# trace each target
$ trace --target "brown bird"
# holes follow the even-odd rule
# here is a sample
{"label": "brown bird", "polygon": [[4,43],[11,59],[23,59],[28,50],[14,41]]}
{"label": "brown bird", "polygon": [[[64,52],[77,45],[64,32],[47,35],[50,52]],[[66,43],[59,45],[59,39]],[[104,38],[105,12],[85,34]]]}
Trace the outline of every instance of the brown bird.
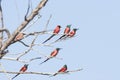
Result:
{"label": "brown bird", "polygon": [[15,37],[14,41],[18,41],[24,38],[24,33],[20,33]]}

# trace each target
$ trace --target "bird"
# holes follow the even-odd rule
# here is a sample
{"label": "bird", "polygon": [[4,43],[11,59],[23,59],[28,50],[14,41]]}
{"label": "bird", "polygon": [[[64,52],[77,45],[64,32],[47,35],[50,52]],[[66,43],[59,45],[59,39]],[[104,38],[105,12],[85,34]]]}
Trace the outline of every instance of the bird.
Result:
{"label": "bird", "polygon": [[14,41],[18,41],[22,39],[23,39],[25,34],[24,33],[20,33],[15,37]]}
{"label": "bird", "polygon": [[12,79],[12,80],[16,77],[22,72],[25,72],[27,70],[28,66],[28,64],[25,64],[20,70],[18,74],[15,75]]}
{"label": "bird", "polygon": [[72,37],[77,33],[75,32],[79,29],[75,28],[66,36],[71,37]]}
{"label": "bird", "polygon": [[52,51],[49,57],[41,63],[39,64],[42,64],[50,59],[54,57],[58,54],[59,50],[63,48],[57,48],[53,51]]}
{"label": "bird", "polygon": [[55,76],[59,73],[66,72],[67,70],[67,65],[66,64],[59,70],[57,70],[59,71],[52,76]]}
{"label": "bird", "polygon": [[52,34],[48,39],[43,42],[44,43],[51,39],[53,37],[60,32],[60,30],[61,26],[59,25],[57,25],[53,32],[53,36]]}
{"label": "bird", "polygon": [[60,38],[55,41],[56,43],[58,41],[67,35],[69,35],[67,34],[71,31],[70,30],[71,25],[67,25],[64,31],[64,33]]}
{"label": "bird", "polygon": [[76,33],[76,31],[79,29],[75,28],[71,31],[70,31],[68,35],[64,37],[64,39],[73,37]]}

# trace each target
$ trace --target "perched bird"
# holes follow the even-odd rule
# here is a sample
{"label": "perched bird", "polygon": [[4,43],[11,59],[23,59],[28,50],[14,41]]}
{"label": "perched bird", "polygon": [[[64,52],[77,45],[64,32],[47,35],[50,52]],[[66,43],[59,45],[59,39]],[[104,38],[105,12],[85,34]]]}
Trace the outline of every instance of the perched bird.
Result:
{"label": "perched bird", "polygon": [[24,33],[20,33],[15,37],[14,41],[16,41],[20,40],[24,38]]}
{"label": "perched bird", "polygon": [[51,35],[48,39],[43,42],[44,43],[51,39],[53,37],[60,32],[61,25],[60,27],[60,25],[56,25],[58,26],[54,29],[53,34],[54,35]]}
{"label": "perched bird", "polygon": [[77,30],[79,30],[75,28],[67,35],[69,37],[73,37],[76,33]]}
{"label": "perched bird", "polygon": [[22,72],[25,72],[27,70],[28,66],[28,64],[25,64],[20,70],[18,74],[15,75],[12,79],[12,80],[16,77]]}
{"label": "perched bird", "polygon": [[56,43],[58,41],[67,35],[69,35],[67,34],[71,31],[70,30],[71,25],[67,25],[64,31],[64,33],[60,38],[55,41]]}
{"label": "perched bird", "polygon": [[61,73],[67,71],[67,65],[66,64],[59,70],[57,70],[59,71],[52,76],[54,76],[58,74],[59,73]]}
{"label": "perched bird", "polygon": [[43,63],[56,56],[61,48],[56,48],[55,50],[51,52],[50,56],[44,61],[41,63],[39,64],[42,64]]}
{"label": "perched bird", "polygon": [[68,35],[64,37],[64,39],[68,38],[69,36],[69,38],[74,36],[76,33],[77,30],[79,30],[75,28],[71,31],[70,31]]}
{"label": "perched bird", "polygon": [[71,25],[67,25],[64,31],[64,34],[68,34],[70,31],[70,29]]}

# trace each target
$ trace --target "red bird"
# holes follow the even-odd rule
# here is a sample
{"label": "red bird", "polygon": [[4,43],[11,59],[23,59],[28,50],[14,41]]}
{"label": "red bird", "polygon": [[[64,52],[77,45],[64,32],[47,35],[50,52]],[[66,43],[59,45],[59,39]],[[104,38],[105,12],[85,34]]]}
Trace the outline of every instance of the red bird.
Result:
{"label": "red bird", "polygon": [[25,72],[27,70],[28,66],[28,64],[25,64],[20,70],[18,74],[13,77],[12,80],[20,74],[21,72]]}
{"label": "red bird", "polygon": [[69,37],[73,37],[76,33],[77,30],[79,30],[75,28],[67,35]]}
{"label": "red bird", "polygon": [[64,31],[64,34],[68,34],[70,31],[70,29],[71,25],[67,25],[67,26]]}
{"label": "red bird", "polygon": [[61,73],[67,71],[67,65],[64,65],[58,72],[53,75],[54,76],[58,74],[59,73]]}
{"label": "red bird", "polygon": [[55,50],[51,52],[50,56],[44,61],[41,63],[39,64],[42,64],[43,63],[56,56],[61,48],[56,48]]}
{"label": "red bird", "polygon": [[64,31],[64,35],[63,35],[58,39],[54,42],[57,42],[58,41],[67,35],[69,35],[67,34],[71,31],[70,30],[71,25],[67,25]]}
{"label": "red bird", "polygon": [[48,39],[43,42],[44,43],[51,39],[53,37],[60,32],[61,25],[60,27],[60,25],[56,25],[58,26],[54,29],[53,34],[54,35],[51,35]]}
{"label": "red bird", "polygon": [[24,38],[24,33],[20,33],[15,37],[14,41],[18,41]]}

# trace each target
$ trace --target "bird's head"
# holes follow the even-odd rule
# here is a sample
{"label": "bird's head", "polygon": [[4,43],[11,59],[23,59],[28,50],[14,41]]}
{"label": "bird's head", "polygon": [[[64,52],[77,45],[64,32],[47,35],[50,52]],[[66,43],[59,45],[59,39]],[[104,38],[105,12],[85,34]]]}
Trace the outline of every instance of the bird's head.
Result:
{"label": "bird's head", "polygon": [[67,25],[68,28],[72,27],[70,26],[72,25]]}
{"label": "bird's head", "polygon": [[79,29],[75,28],[72,30],[76,31]]}
{"label": "bird's head", "polygon": [[59,26],[58,24],[57,27],[61,28],[60,24]]}
{"label": "bird's head", "polygon": [[61,48],[56,48],[56,50],[59,50],[63,48]]}
{"label": "bird's head", "polygon": [[28,67],[29,64],[25,64],[24,66]]}
{"label": "bird's head", "polygon": [[63,67],[66,68],[67,68],[67,67],[66,63]]}

